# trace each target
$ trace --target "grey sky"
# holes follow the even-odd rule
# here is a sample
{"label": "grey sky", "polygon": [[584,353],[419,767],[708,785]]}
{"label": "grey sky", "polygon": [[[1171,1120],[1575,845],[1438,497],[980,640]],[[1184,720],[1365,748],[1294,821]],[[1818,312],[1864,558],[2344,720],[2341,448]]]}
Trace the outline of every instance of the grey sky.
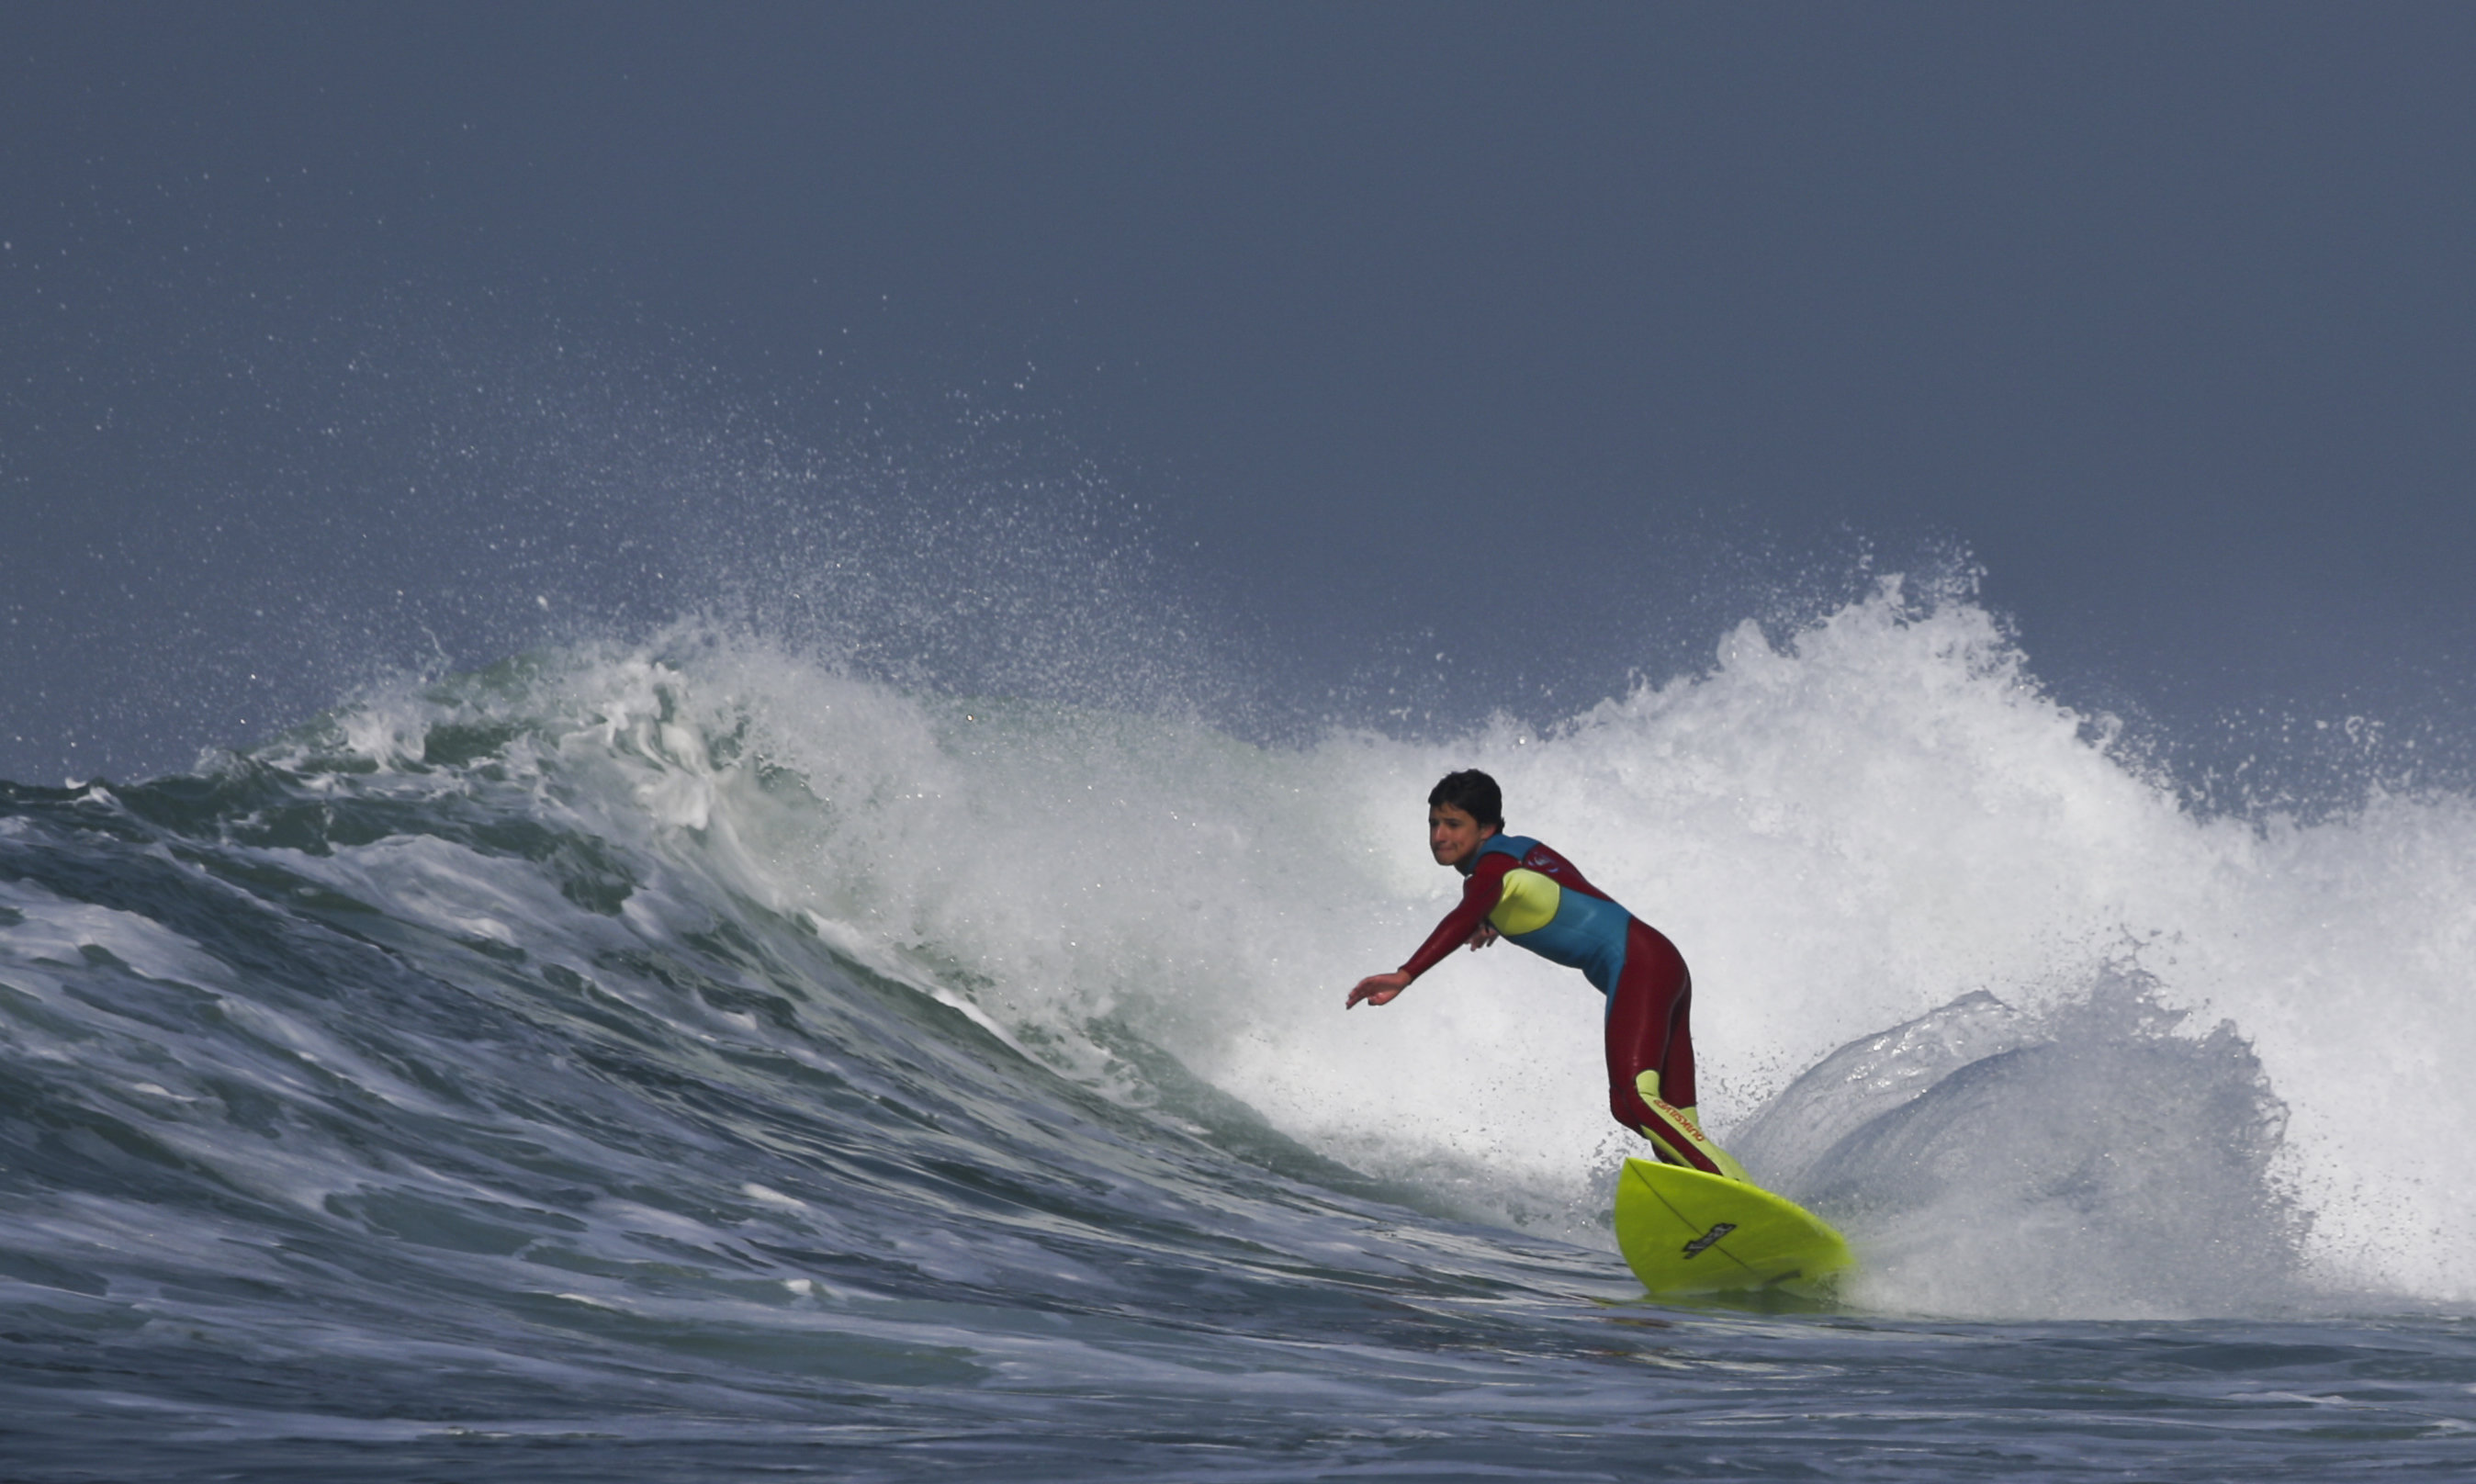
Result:
{"label": "grey sky", "polygon": [[[1965,543],[2057,687],[2197,735],[2229,709],[2377,714],[2460,732],[2470,718],[2476,354],[2476,9],[2230,6],[336,6],[15,8],[0,42],[0,778],[156,770],[304,714],[367,663],[437,652],[475,664],[536,633],[540,599],[641,619],[686,601],[676,549],[780,504],[1011,502],[1069,520],[1117,519],[1251,673],[1308,716],[1404,680],[1431,714],[1588,702],[1634,669],[1690,663],[1724,624],[1840,591],[1862,546],[1896,567]],[[1541,654],[1511,638],[1505,604],[1570,621],[1571,646]],[[789,446],[832,479],[784,483],[766,450]]]}

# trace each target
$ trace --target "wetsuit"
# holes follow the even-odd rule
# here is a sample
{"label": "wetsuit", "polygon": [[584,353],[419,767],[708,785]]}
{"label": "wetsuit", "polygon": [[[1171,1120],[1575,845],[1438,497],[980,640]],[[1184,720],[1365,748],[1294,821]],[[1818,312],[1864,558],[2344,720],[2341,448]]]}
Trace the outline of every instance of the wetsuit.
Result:
{"label": "wetsuit", "polygon": [[1688,969],[1672,942],[1590,884],[1569,861],[1537,840],[1499,833],[1487,839],[1460,867],[1468,878],[1461,901],[1400,970],[1415,979],[1469,940],[1485,921],[1506,939],[1561,965],[1576,968],[1608,998],[1604,1033],[1612,1112],[1618,1122],[1650,1139],[1668,1160],[1742,1180],[1744,1170],[1703,1135],[1698,1125],[1688,1019],[1691,986]]}

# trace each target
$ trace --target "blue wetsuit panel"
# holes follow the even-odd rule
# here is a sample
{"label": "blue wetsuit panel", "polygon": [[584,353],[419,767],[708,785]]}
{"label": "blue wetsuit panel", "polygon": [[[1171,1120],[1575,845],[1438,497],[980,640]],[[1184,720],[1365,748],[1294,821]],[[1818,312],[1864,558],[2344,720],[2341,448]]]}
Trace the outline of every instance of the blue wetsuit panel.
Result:
{"label": "blue wetsuit panel", "polygon": [[1610,994],[1622,977],[1630,914],[1615,903],[1569,889],[1562,891],[1556,913],[1548,924],[1527,933],[1508,936],[1508,940],[1564,966],[1580,969],[1590,982],[1603,994]]}
{"label": "blue wetsuit panel", "polygon": [[[1619,903],[1562,882],[1554,917],[1541,927],[1525,933],[1505,935],[1507,940],[1563,966],[1579,969],[1603,995],[1610,995],[1622,977],[1632,915]],[[1534,866],[1528,858],[1533,851],[1542,849],[1534,838],[1498,835],[1483,843],[1479,853],[1511,854],[1523,869],[1539,869],[1552,880],[1565,863],[1550,851]]]}

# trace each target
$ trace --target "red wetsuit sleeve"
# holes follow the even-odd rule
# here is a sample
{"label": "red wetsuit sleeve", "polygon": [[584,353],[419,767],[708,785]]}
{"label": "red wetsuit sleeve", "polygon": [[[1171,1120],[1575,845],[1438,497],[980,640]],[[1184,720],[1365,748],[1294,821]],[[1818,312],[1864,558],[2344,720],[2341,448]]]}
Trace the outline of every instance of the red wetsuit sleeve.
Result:
{"label": "red wetsuit sleeve", "polygon": [[1400,969],[1415,980],[1470,939],[1501,899],[1503,878],[1517,865],[1515,858],[1499,852],[1483,855],[1469,876],[1461,901]]}

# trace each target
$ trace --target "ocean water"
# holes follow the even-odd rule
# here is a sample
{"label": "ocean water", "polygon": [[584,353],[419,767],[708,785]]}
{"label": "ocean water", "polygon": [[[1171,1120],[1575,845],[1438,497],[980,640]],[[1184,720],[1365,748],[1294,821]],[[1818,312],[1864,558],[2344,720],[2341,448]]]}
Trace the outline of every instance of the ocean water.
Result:
{"label": "ocean water", "polygon": [[[2462,1176],[2476,1044],[2476,801],[2450,789],[2367,786],[2342,808],[2206,805],[2096,718],[2056,704],[1987,611],[1892,582],[1787,637],[1738,628],[1700,673],[1637,686],[1543,730],[1505,720],[1445,741],[1349,731],[1270,747],[1184,715],[951,694],[877,680],[725,624],[542,652],[442,682],[371,687],[300,731],[150,782],[0,787],[0,1478],[298,1480],[2045,1478],[2292,1480],[2476,1472],[2476,1186]],[[1512,827],[1552,841],[1688,954],[1708,1121],[1760,1177],[1839,1221],[1864,1268],[1829,1304],[1650,1303],[1614,1252],[1606,1205],[1629,1138],[1607,1123],[1589,988],[1510,949],[1454,958],[1390,1007],[1341,1010],[1349,983],[1406,955],[1458,884],[1424,853],[1424,789],[1469,764],[1504,780]]]}

